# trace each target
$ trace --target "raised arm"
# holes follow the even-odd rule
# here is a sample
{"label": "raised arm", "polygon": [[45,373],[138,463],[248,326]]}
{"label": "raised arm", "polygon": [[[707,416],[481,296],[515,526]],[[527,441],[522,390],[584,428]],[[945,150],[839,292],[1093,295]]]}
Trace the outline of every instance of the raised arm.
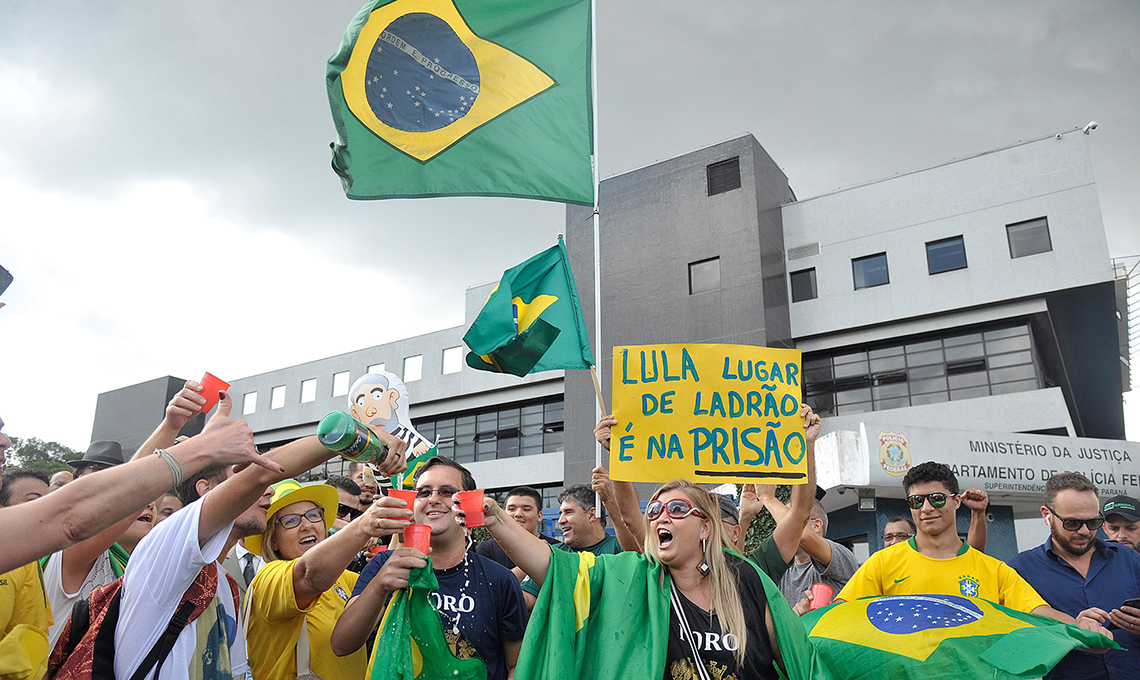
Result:
{"label": "raised arm", "polygon": [[[174,485],[172,470],[161,457],[152,455],[83,477],[44,497],[12,507],[0,508],[0,545],[7,546],[0,556],[0,572],[10,570],[89,538],[141,509]],[[257,454],[253,444],[252,434],[245,422],[227,418],[194,437],[167,450],[181,464],[184,476],[193,475],[208,465],[255,464],[277,470],[279,466]]]}
{"label": "raised arm", "polygon": [[[799,547],[801,537],[809,517],[816,490],[815,451],[815,443],[822,426],[821,418],[806,404],[802,404],[801,413],[804,419],[806,446],[806,463],[808,478],[805,484],[792,486],[790,502],[787,514],[782,517],[774,517],[777,522],[773,535],[773,539],[785,561],[790,562]],[[773,497],[774,504],[769,507],[778,510],[777,505],[782,505]]]}
{"label": "raised arm", "polygon": [[360,550],[373,538],[379,538],[402,532],[411,523],[412,511],[402,500],[386,496],[378,496],[364,513],[342,529],[319,543],[300,557],[293,566],[293,582],[295,599],[299,609],[305,609],[336,583]]}
{"label": "raised arm", "polygon": [[485,516],[484,525],[490,532],[510,559],[518,566],[537,584],[541,587],[549,567],[551,549],[549,545],[529,532],[509,517],[492,498],[484,498]]}
{"label": "raised arm", "polygon": [[163,421],[139,448],[132,459],[138,459],[153,454],[156,449],[167,448],[174,445],[179,432],[193,418],[201,412],[201,408],[206,400],[200,393],[203,389],[201,385],[194,381],[187,381],[182,390],[173,397],[166,408]]}
{"label": "raised arm", "polygon": [[[269,485],[286,478],[296,476],[337,455],[323,446],[315,435],[291,442],[268,453],[267,457],[277,466],[277,470],[260,467],[249,466],[232,476],[208,494],[203,502],[199,523],[199,541],[202,545],[257,501]],[[407,444],[382,431],[376,434],[388,445],[389,451],[385,463],[395,459],[402,461]],[[233,402],[225,392],[219,402],[217,411],[207,424],[207,431],[217,421],[246,423],[232,420],[228,416]]]}
{"label": "raised arm", "polygon": [[988,535],[987,511],[988,507],[988,494],[980,489],[969,489],[962,494],[963,503],[971,510],[971,521],[966,542],[973,548],[981,552],[985,552]]}
{"label": "raised arm", "polygon": [[[613,521],[616,537],[623,550],[632,550],[640,553],[643,546],[643,532],[635,532],[631,530],[630,522],[626,520],[625,513],[630,512],[638,512],[636,519],[640,519],[639,509],[630,509],[621,505],[616,498],[616,486],[621,485],[627,485],[632,488],[632,483],[614,482],[610,479],[607,469],[599,465],[592,472],[592,487],[602,502]],[[636,491],[633,496],[636,500]]]}
{"label": "raised arm", "polygon": [[[635,486],[631,482],[609,480],[613,490],[611,495],[613,503],[612,507],[607,503],[606,508],[614,519],[615,532],[623,549],[642,553],[644,545],[644,524],[642,520],[640,503]],[[610,448],[611,428],[618,423],[611,415],[605,415],[598,423],[594,432],[596,439],[607,452]],[[619,531],[619,525],[624,527],[624,532]],[[607,471],[605,478],[609,479]]]}

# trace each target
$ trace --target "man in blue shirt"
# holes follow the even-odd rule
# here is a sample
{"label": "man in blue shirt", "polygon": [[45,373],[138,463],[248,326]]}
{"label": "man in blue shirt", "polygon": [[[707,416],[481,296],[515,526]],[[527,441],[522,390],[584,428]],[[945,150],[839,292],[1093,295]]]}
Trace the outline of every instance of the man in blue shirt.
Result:
{"label": "man in blue shirt", "polygon": [[1080,619],[1091,619],[1111,628],[1115,640],[1124,650],[1109,650],[1103,655],[1075,651],[1070,653],[1046,676],[1046,680],[1140,680],[1140,609],[1121,605],[1125,600],[1140,597],[1140,554],[1121,545],[1103,542],[1097,538],[1097,531],[1104,522],[1095,485],[1079,473],[1062,473],[1050,477],[1046,484],[1042,515],[1050,527],[1051,536],[1043,545],[1018,554],[1009,563],[1054,608]]}

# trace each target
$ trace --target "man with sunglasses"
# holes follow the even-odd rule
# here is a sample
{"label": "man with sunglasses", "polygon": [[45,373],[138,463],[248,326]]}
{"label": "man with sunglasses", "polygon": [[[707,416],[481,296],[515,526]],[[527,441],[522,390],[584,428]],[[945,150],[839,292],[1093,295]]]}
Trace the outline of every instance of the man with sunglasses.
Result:
{"label": "man with sunglasses", "polygon": [[1109,650],[1102,656],[1074,652],[1069,654],[1045,677],[1050,680],[1140,680],[1140,608],[1121,606],[1126,599],[1140,598],[1140,555],[1126,546],[1102,541],[1096,535],[1106,520],[1101,513],[1097,487],[1080,473],[1067,472],[1051,476],[1046,482],[1042,516],[1050,529],[1050,538],[1042,545],[1018,554],[1009,562],[1053,607],[1078,619],[1113,627],[1114,640],[1125,650]]}
{"label": "man with sunglasses", "polygon": [[[506,680],[516,665],[526,624],[526,612],[518,579],[505,567],[468,549],[467,531],[457,521],[453,503],[456,492],[477,489],[475,481],[466,467],[444,456],[432,456],[415,472],[414,522],[431,526],[430,547],[432,566],[440,588],[430,594],[450,649],[459,658],[479,657],[487,666],[487,680]],[[410,571],[426,564],[425,555],[409,546],[380,552],[361,573],[348,604],[338,620],[330,641],[336,655],[351,654],[361,647],[378,624],[390,595],[397,590],[408,586]],[[388,663],[389,659],[378,659],[378,663]],[[366,677],[371,677],[371,664]]]}
{"label": "man with sunglasses", "polygon": [[911,468],[903,478],[903,485],[917,532],[911,539],[876,552],[863,564],[836,597],[835,601],[851,601],[866,597],[889,595],[943,594],[981,598],[1021,612],[1032,613],[1100,632],[1108,633],[1093,621],[1077,621],[1070,616],[1054,609],[1010,566],[971,547],[958,536],[956,513],[962,502],[957,478],[948,466],[934,462],[925,462]]}
{"label": "man with sunglasses", "polygon": [[358,500],[362,490],[359,485],[349,477],[341,475],[331,475],[324,483],[333,487],[338,492],[338,506],[337,515],[332,524],[332,530],[339,530],[364,513]]}

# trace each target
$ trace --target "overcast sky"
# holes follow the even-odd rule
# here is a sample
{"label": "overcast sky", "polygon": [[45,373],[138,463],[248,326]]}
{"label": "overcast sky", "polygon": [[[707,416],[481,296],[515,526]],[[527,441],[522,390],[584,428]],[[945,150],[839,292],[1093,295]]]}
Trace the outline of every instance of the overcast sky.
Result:
{"label": "overcast sky", "polygon": [[[0,413],[10,434],[56,440],[80,450],[88,445],[97,394],[165,375],[241,377],[463,323],[464,288],[497,279],[504,269],[551,245],[565,218],[559,204],[503,199],[450,199],[355,202],[346,199],[328,163],[333,132],[324,83],[324,67],[361,3],[351,0],[165,3],[14,0],[0,4],[0,262],[16,276],[0,311]],[[1097,122],[1089,143],[1111,255],[1140,255],[1140,2],[1017,2],[810,2],[602,0],[598,9],[599,169],[603,178],[751,132],[781,166],[800,199]],[[1135,402],[1130,408],[1130,439],[1140,437]]]}

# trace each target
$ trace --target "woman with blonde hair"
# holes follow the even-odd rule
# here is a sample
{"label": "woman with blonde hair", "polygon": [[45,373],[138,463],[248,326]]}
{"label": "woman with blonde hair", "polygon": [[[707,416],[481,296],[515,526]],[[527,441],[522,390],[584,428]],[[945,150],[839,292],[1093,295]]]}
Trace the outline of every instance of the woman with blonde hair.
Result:
{"label": "woman with blonde hair", "polygon": [[319,482],[303,485],[290,478],[275,485],[264,535],[246,538],[247,548],[267,561],[250,584],[243,604],[249,662],[253,676],[259,680],[294,680],[298,678],[364,678],[367,660],[363,649],[341,658],[331,652],[330,636],[355,585],[357,574],[345,570],[369,540],[401,532],[410,524],[411,510],[403,507],[404,501],[379,496],[366,512],[330,537],[327,532],[337,514],[339,498],[335,488]]}
{"label": "woman with blonde hair", "polygon": [[[576,677],[606,679],[643,678],[647,680],[777,678],[779,664],[786,678],[804,680],[818,672],[817,660],[804,630],[773,582],[749,561],[737,554],[722,526],[718,500],[707,491],[684,479],[666,483],[652,495],[644,513],[644,555],[627,552],[614,556],[552,550],[513,521],[491,500],[486,501],[486,526],[510,558],[542,587],[530,621],[516,673],[516,680]],[[814,484],[814,442],[820,428],[819,417],[804,408],[809,486]],[[578,653],[575,667],[567,668],[566,639]]]}

